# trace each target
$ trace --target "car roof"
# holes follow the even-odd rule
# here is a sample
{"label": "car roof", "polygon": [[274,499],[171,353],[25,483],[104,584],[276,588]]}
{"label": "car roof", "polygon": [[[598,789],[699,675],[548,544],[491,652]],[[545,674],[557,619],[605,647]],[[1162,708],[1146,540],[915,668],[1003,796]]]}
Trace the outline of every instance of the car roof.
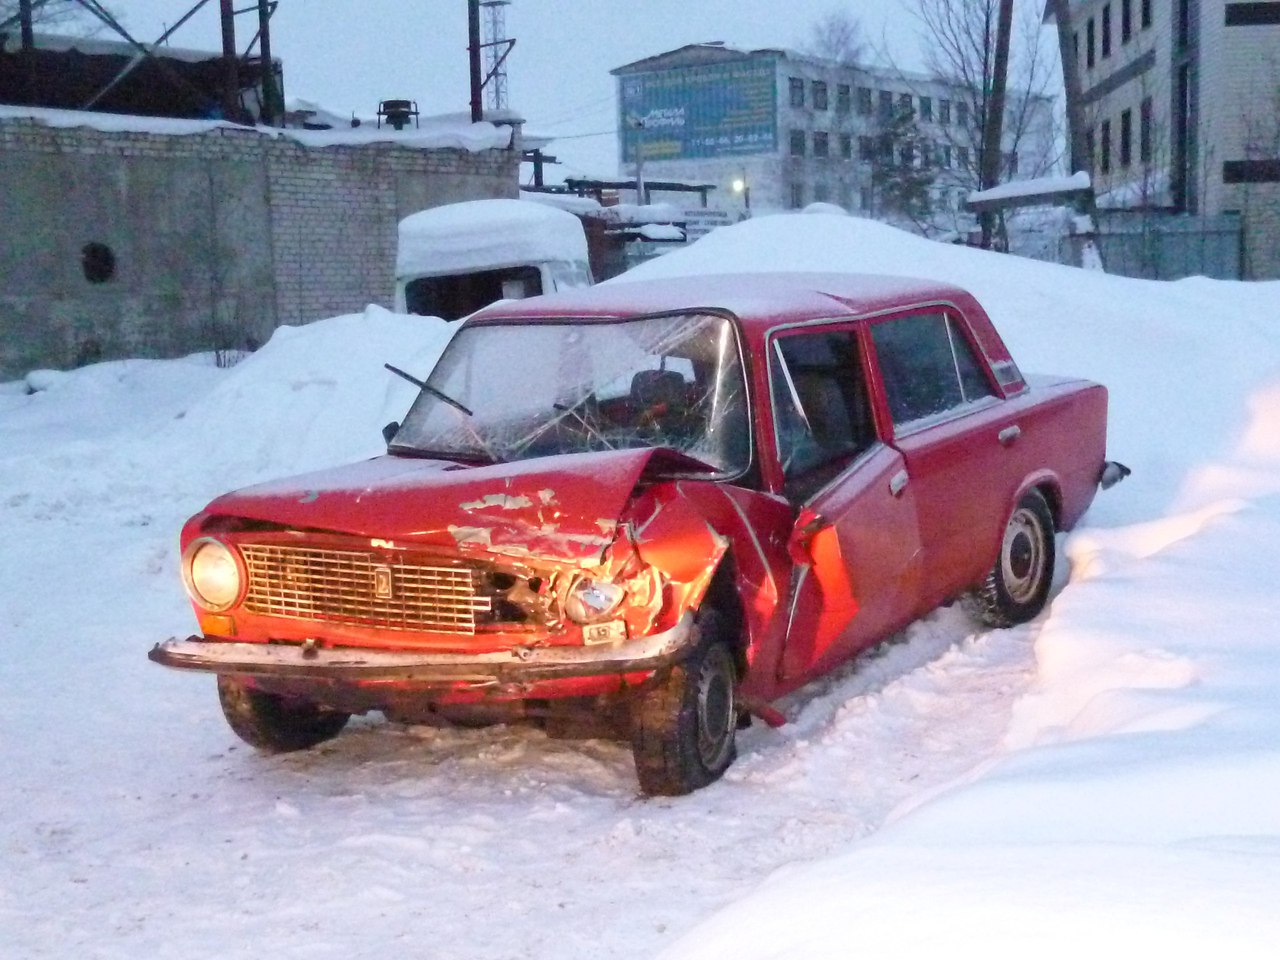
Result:
{"label": "car roof", "polygon": [[911,305],[941,301],[969,301],[969,295],[958,287],[930,280],[867,274],[778,272],[772,273],[715,274],[629,281],[621,278],[594,287],[493,304],[473,314],[473,320],[534,320],[565,317],[610,319],[684,310],[713,309],[730,311],[749,328],[762,329],[781,323],[844,316],[853,317]]}

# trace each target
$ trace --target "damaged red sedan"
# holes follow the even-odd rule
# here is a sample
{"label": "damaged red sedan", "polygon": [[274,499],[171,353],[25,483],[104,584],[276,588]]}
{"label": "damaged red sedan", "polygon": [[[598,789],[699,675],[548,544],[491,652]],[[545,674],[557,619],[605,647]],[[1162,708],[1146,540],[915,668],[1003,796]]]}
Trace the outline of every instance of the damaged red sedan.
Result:
{"label": "damaged red sedan", "polygon": [[557,732],[586,728],[630,739],[642,792],[682,795],[718,779],[734,759],[736,731],[754,716],[780,723],[771,702],[833,668],[944,602],[966,596],[979,619],[997,627],[1027,621],[1044,608],[1054,570],[1054,533],[1076,524],[1098,489],[1127,471],[1105,460],[1106,390],[1079,379],[1023,377],[980,305],[963,290],[930,282],[854,275],[778,274],[617,283],[570,294],[494,305],[470,317],[453,338],[381,458],[245,489],[214,500],[182,529],[182,571],[202,633],[156,646],[150,658],[171,667],[214,672],[225,717],[241,738],[271,752],[306,748],[337,735],[351,714],[378,710],[397,720],[477,723],[526,718]]}

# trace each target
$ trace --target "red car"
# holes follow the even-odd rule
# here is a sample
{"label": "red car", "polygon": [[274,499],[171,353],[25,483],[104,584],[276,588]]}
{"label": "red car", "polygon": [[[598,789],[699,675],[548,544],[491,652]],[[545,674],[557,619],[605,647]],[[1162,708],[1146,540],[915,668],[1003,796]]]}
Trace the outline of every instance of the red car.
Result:
{"label": "red car", "polygon": [[468,319],[449,345],[381,458],[232,492],[212,502],[182,529],[182,570],[202,634],[157,645],[150,658],[168,666],[216,673],[223,712],[234,731],[259,749],[304,749],[338,734],[351,714],[379,710],[398,720],[473,723],[527,717],[555,732],[588,727],[630,739],[643,792],[684,794],[718,779],[735,757],[735,731],[752,716],[781,722],[770,702],[831,669],[943,603],[967,595],[979,619],[994,626],[1026,622],[1045,605],[1054,567],[1054,532],[1076,524],[1099,487],[1128,471],[1105,461],[1106,390],[1079,379],[1024,378],[980,305],[965,291],[931,282],[870,276],[778,274],[617,283],[575,293],[493,305]]}

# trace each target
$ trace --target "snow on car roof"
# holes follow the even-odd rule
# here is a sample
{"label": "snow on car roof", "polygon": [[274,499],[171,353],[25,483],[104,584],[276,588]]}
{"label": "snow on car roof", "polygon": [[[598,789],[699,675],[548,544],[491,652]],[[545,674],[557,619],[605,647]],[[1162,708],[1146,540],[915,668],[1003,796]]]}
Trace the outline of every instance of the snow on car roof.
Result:
{"label": "snow on car roof", "polygon": [[778,321],[861,315],[896,306],[969,297],[961,288],[931,280],[851,273],[756,272],[611,282],[588,289],[495,304],[475,314],[482,319],[510,318],[529,319],[563,316],[612,318],[697,308],[728,310],[750,326],[775,325]]}

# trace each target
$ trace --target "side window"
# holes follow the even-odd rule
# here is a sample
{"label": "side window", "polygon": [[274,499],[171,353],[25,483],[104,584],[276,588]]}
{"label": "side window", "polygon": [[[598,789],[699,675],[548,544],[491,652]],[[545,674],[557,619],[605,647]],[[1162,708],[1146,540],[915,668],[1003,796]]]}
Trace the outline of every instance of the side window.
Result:
{"label": "side window", "polygon": [[866,386],[862,374],[856,335],[850,329],[785,335],[772,342],[770,361],[771,388],[778,454],[789,497],[805,498],[835,476],[847,463],[874,443],[875,433]]}
{"label": "side window", "polygon": [[871,326],[872,337],[891,414],[896,426],[937,415],[994,394],[969,343],[953,319],[941,312],[885,321]]}

